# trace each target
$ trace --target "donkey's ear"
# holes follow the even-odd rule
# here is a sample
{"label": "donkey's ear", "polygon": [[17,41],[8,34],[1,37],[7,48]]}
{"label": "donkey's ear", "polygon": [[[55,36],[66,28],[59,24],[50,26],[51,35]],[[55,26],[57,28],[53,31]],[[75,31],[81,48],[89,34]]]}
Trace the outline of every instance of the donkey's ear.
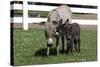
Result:
{"label": "donkey's ear", "polygon": [[59,23],[57,21],[53,21],[54,26],[55,25]]}
{"label": "donkey's ear", "polygon": [[47,40],[48,36],[47,31],[45,29],[45,37]]}
{"label": "donkey's ear", "polygon": [[39,23],[41,25],[45,25],[47,23],[44,21]]}

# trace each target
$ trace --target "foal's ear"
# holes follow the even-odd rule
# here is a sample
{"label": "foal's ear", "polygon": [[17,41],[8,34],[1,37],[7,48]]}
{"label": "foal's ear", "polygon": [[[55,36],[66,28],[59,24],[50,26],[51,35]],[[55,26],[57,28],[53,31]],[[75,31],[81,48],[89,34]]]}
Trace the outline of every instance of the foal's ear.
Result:
{"label": "foal's ear", "polygon": [[58,21],[60,26],[62,23],[62,19],[61,19]]}
{"label": "foal's ear", "polygon": [[59,22],[62,23],[62,19],[61,18]]}
{"label": "foal's ear", "polygon": [[67,18],[66,23],[69,23],[69,19],[68,20]]}
{"label": "foal's ear", "polygon": [[68,23],[69,23],[69,19],[67,19],[64,25],[64,28],[66,28]]}

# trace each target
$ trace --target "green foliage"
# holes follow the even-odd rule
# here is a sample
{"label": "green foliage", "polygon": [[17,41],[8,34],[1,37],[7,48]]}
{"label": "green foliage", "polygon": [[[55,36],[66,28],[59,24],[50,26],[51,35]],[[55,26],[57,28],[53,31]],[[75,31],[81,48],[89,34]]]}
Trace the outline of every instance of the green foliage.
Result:
{"label": "green foliage", "polygon": [[[21,29],[14,29],[14,33],[13,31],[14,37],[13,36],[14,40],[14,45],[13,43],[14,47],[13,46],[14,50],[14,65],[26,65],[41,64],[49,64],[62,63],[77,62],[95,61],[97,60],[97,31],[95,30],[81,30],[81,52],[79,54],[76,52],[75,51],[73,55],[71,54],[67,54],[63,53],[65,54],[60,53],[59,55],[50,54],[52,55],[48,56],[45,55],[46,51],[46,45],[44,33],[44,30],[38,29],[32,29],[25,31]],[[52,47],[51,53],[54,53],[55,51],[54,47],[53,49]],[[55,47],[55,46],[56,45],[52,46]],[[61,45],[60,46],[61,48]]]}

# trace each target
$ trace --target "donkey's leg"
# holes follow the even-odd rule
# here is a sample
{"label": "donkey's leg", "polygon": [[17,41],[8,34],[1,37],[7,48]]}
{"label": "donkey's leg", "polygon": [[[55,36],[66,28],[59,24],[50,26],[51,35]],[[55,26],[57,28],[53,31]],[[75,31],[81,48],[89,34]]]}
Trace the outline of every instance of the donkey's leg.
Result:
{"label": "donkey's leg", "polygon": [[47,55],[49,55],[49,47],[47,47]]}
{"label": "donkey's leg", "polygon": [[59,54],[59,37],[56,37],[56,42],[57,54]]}
{"label": "donkey's leg", "polygon": [[59,55],[59,45],[57,45],[57,55]]}

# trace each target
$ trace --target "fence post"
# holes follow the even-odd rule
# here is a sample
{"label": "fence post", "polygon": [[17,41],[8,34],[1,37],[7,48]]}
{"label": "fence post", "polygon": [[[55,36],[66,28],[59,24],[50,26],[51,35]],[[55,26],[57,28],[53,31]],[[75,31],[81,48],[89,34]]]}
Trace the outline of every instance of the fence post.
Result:
{"label": "fence post", "polygon": [[28,12],[27,5],[27,1],[23,1],[23,28],[24,30],[28,30]]}

